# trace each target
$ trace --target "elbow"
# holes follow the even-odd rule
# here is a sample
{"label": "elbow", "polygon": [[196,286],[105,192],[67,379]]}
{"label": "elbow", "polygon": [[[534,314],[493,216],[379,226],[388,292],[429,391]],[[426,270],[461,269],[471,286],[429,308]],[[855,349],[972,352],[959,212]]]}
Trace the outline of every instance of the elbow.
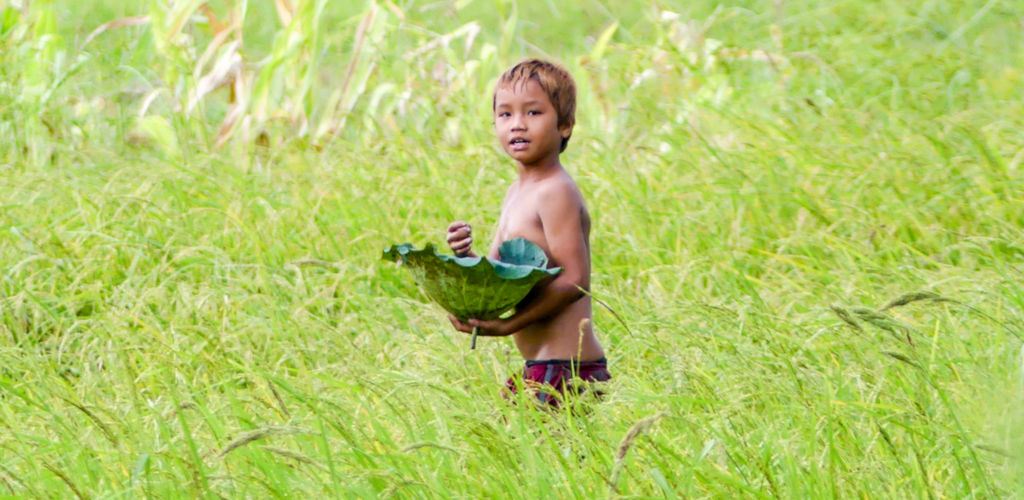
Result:
{"label": "elbow", "polygon": [[582,287],[577,286],[576,291],[572,296],[571,300],[574,302],[578,301],[589,295],[589,288],[585,289]]}
{"label": "elbow", "polygon": [[586,295],[589,295],[590,291],[590,283],[588,278],[581,277],[577,279],[566,280],[571,284],[572,294],[572,300],[575,301],[580,299]]}

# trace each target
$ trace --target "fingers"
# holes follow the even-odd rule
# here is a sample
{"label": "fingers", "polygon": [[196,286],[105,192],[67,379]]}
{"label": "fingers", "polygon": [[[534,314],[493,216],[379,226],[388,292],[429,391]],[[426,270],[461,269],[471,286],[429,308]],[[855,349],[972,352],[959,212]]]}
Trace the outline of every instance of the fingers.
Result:
{"label": "fingers", "polygon": [[468,223],[461,221],[455,221],[449,227],[447,233],[447,243],[456,255],[463,255],[469,253],[472,245],[472,228]]}
{"label": "fingers", "polygon": [[452,250],[456,255],[460,256],[468,254],[470,252],[472,243],[472,238],[466,238],[466,239],[449,243]]}
{"label": "fingers", "polygon": [[504,320],[488,320],[468,319],[464,322],[460,320],[450,313],[448,317],[451,323],[456,330],[466,333],[473,333],[475,328],[479,336],[505,336],[514,333],[511,329],[510,325]]}
{"label": "fingers", "polygon": [[459,320],[453,315],[449,314],[449,319],[455,329],[459,331],[467,333],[472,333],[473,327],[468,324],[464,323]]}
{"label": "fingers", "polygon": [[448,232],[450,233],[464,227],[468,229],[471,226],[467,222],[463,221],[456,221],[452,222],[448,228]]}
{"label": "fingers", "polygon": [[454,222],[449,227],[447,231],[447,237],[449,241],[456,239],[460,240],[471,236],[472,232],[472,228],[468,223],[462,222]]}

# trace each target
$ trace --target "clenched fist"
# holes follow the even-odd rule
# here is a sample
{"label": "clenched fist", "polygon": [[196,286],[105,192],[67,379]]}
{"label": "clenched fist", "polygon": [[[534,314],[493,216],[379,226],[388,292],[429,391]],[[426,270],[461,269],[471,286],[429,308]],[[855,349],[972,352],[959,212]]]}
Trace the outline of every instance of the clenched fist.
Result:
{"label": "clenched fist", "polygon": [[447,243],[456,256],[463,257],[470,257],[475,256],[471,250],[472,240],[472,228],[467,222],[461,221],[457,221],[450,224],[447,231]]}

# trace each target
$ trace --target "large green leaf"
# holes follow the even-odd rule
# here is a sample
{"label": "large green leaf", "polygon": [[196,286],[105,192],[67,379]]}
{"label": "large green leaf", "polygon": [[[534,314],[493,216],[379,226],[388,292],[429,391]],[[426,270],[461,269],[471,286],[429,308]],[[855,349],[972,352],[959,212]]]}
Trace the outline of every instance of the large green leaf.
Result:
{"label": "large green leaf", "polygon": [[401,262],[413,275],[417,283],[429,296],[446,310],[461,320],[473,318],[484,320],[497,318],[520,302],[539,281],[559,273],[561,268],[547,268],[548,258],[539,247],[522,237],[503,242],[499,249],[500,260],[482,257],[459,257],[437,253],[433,244],[427,244],[421,251],[407,243],[388,247],[383,253],[383,259]]}

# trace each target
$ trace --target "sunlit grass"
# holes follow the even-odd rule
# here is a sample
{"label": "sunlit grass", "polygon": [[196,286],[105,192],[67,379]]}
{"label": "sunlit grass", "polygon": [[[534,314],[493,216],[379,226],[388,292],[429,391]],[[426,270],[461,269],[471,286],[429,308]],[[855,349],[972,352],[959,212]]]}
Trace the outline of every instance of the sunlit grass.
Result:
{"label": "sunlit grass", "polygon": [[[152,1],[135,9],[102,2],[0,3],[0,365],[0,496],[26,497],[594,497],[981,498],[1024,496],[1022,448],[1024,200],[1024,71],[1017,42],[1024,11],[1006,2],[959,1],[897,4],[766,2],[719,8],[712,3],[504,2],[209,2],[217,22],[233,23],[242,82],[196,93],[217,58],[231,56],[200,3]],[[498,389],[522,364],[510,341],[483,339],[475,352],[402,272],[379,258],[388,243],[439,243],[448,221],[464,217],[489,234],[514,171],[490,137],[490,85],[504,67],[529,54],[565,62],[580,84],[578,126],[563,161],[580,183],[593,218],[593,293],[625,321],[598,307],[594,322],[608,352],[613,377],[607,396],[578,415],[503,402]],[[128,23],[85,38],[104,22],[190,9],[183,24]]]}

